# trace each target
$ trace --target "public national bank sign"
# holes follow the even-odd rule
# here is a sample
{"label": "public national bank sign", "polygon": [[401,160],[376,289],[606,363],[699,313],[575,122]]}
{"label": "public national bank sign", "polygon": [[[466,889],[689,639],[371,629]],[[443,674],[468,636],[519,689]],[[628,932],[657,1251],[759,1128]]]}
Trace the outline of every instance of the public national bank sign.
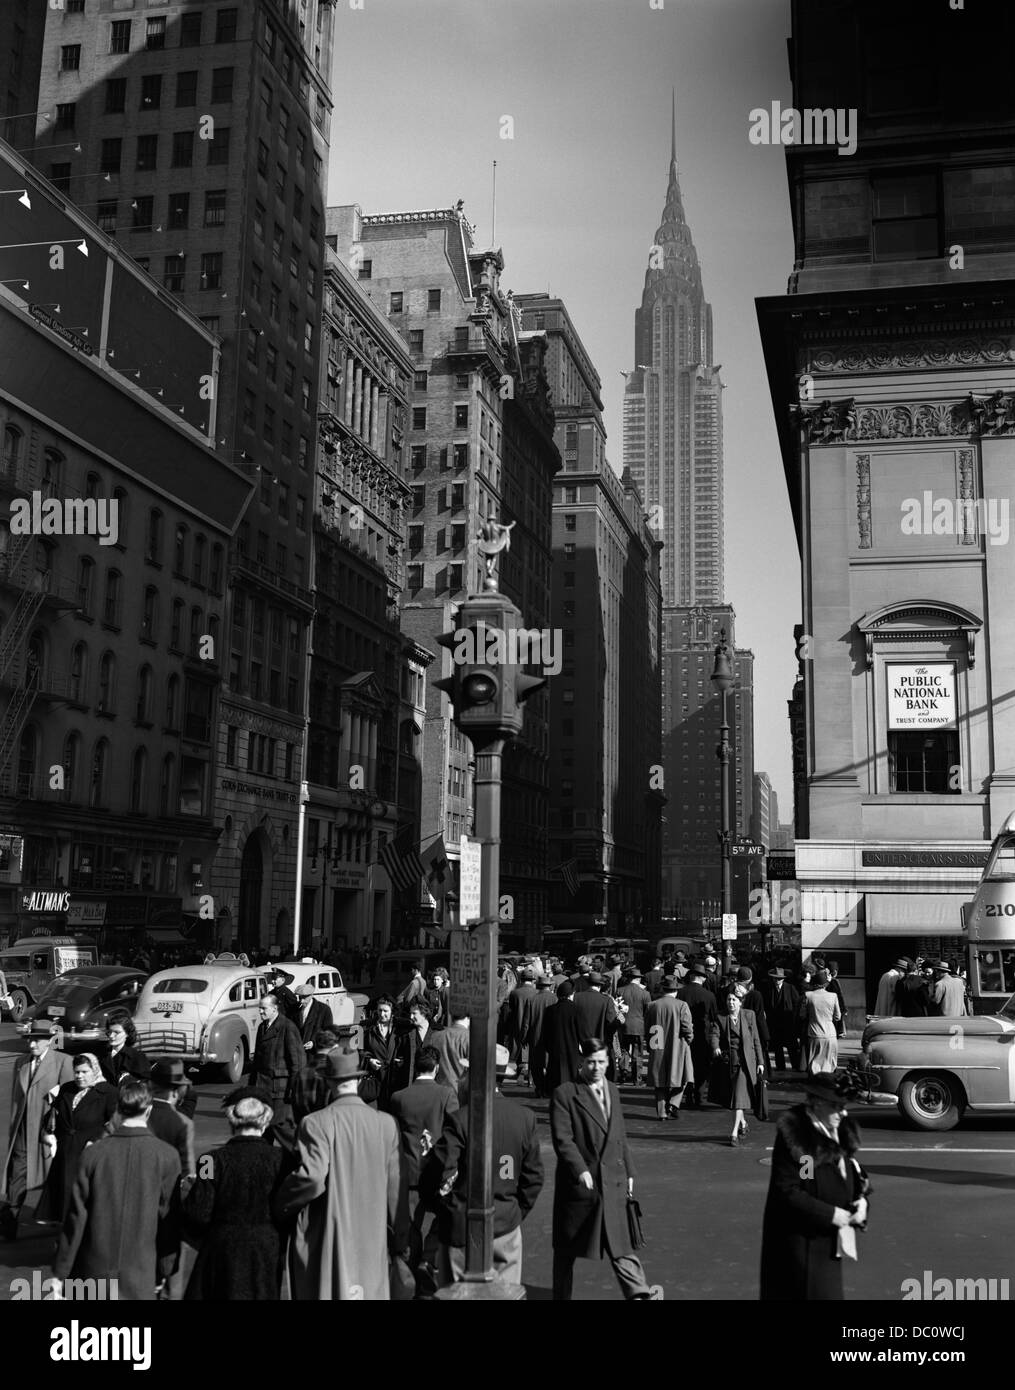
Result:
{"label": "public national bank sign", "polygon": [[888,702],[888,729],[893,730],[914,730],[955,727],[955,663],[906,664],[886,663]]}

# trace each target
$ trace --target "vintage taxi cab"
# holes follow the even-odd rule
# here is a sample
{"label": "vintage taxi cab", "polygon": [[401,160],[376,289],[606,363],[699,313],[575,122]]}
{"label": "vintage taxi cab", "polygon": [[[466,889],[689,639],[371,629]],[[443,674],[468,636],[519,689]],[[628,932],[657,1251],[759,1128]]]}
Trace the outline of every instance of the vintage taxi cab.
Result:
{"label": "vintage taxi cab", "polygon": [[897,1104],[903,1115],[916,1127],[940,1132],[954,1128],[966,1112],[1015,1116],[1015,995],[996,1014],[970,1017],[903,1017],[875,1019],[868,1024],[862,1036],[861,1055],[850,1069],[865,1098],[872,1104]]}

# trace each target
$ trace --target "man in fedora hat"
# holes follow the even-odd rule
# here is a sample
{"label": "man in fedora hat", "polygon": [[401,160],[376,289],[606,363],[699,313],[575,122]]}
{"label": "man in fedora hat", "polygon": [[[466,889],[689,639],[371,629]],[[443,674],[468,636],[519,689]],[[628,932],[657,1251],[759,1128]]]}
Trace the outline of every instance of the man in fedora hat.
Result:
{"label": "man in fedora hat", "polygon": [[276,1117],[268,1132],[270,1140],[278,1136],[279,1129],[292,1122],[290,1099],[293,1087],[305,1065],[305,1053],[297,1026],[283,1015],[276,991],[269,991],[259,1002],[260,1023],[255,1038],[255,1045],[248,1076],[249,1085],[262,1086],[272,1097]]}
{"label": "man in fedora hat", "polygon": [[618,1017],[617,1011],[612,997],[604,992],[605,978],[600,971],[591,971],[588,977],[589,988],[574,995],[574,1006],[577,1012],[580,1037],[600,1037],[607,1043],[609,1054],[609,1075],[611,1082],[615,1077],[615,1065],[613,1052],[609,1047],[612,1029]]}
{"label": "man in fedora hat", "polygon": [[621,1059],[627,1058],[630,1083],[637,1086],[639,1082],[639,1068],[643,1061],[646,1032],[646,1013],[653,1000],[644,983],[641,970],[636,967],[630,967],[628,981],[620,987],[619,998],[625,1008],[620,1034]]}
{"label": "man in fedora hat", "polygon": [[59,1027],[47,1020],[34,1020],[28,1033],[28,1056],[20,1060],[14,1070],[8,1144],[0,1184],[0,1239],[16,1240],[18,1219],[29,1193],[44,1186],[51,1160],[43,1143],[47,1117],[61,1085],[73,1079],[73,1060],[55,1046],[60,1034]]}
{"label": "man in fedora hat", "polygon": [[701,1090],[709,1075],[712,1062],[712,1051],[710,1041],[712,1029],[718,1027],[718,1007],[715,993],[706,986],[704,965],[696,963],[690,967],[685,983],[677,990],[677,999],[686,1004],[690,1012],[693,1038],[690,1044],[690,1052],[693,1076],[685,1089],[684,1102],[689,1108],[701,1108]]}
{"label": "man in fedora hat", "polygon": [[338,1048],[327,1055],[323,1073],[333,1099],[325,1108],[304,1117],[296,1141],[297,1169],[284,1180],[274,1204],[277,1219],[297,1218],[288,1254],[293,1300],[323,1301],[344,1300],[388,1301],[390,1297],[388,1254],[408,1254],[408,1225],[398,1127],[391,1115],[370,1108],[356,1092],[364,1074],[356,1050]]}
{"label": "man in fedora hat", "polygon": [[[150,1080],[152,1087],[152,1103],[147,1122],[150,1132],[174,1149],[179,1156],[181,1167],[181,1192],[185,1195],[196,1175],[193,1120],[178,1111],[179,1099],[189,1086],[183,1063],[178,1059],[160,1059],[152,1065]],[[196,1258],[196,1248],[181,1240],[179,1265],[162,1286],[160,1298],[170,1301],[181,1301]],[[121,1117],[116,1116],[107,1129],[114,1130]]]}
{"label": "man in fedora hat", "polygon": [[911,961],[905,975],[896,983],[895,994],[898,1015],[904,1017],[925,1017],[929,1015],[931,1006],[929,982],[923,971],[922,961],[918,963]]}
{"label": "man in fedora hat", "polygon": [[314,999],[314,991],[311,985],[304,983],[299,986],[295,992],[299,1011],[294,1021],[299,1030],[304,1049],[308,1053],[313,1051],[316,1035],[323,1030],[331,1029],[333,1025],[333,1016],[330,1008],[325,1002]]}
{"label": "man in fedora hat", "polygon": [[911,964],[907,957],[899,957],[889,969],[884,972],[879,981],[873,1017],[896,1017],[899,1011],[896,996],[896,985],[905,975]]}
{"label": "man in fedora hat", "polygon": [[290,986],[295,977],[277,965],[268,972],[273,982],[272,991],[278,1001],[280,1011],[284,1017],[298,1024],[300,1008],[296,994],[291,990]]}
{"label": "man in fedora hat", "polygon": [[791,1070],[800,1070],[800,1038],[799,1021],[800,995],[792,981],[788,980],[782,967],[772,966],[759,984],[758,989],[763,1001],[768,1041],[767,1047],[771,1049],[777,1070],[785,1072],[787,1053]]}
{"label": "man in fedora hat", "polygon": [[441,1058],[435,1047],[423,1045],[416,1053],[414,1060],[415,1075],[412,1084],[392,1094],[389,1112],[398,1123],[407,1185],[410,1223],[410,1269],[415,1274],[426,1249],[430,1266],[435,1265],[436,1239],[431,1246],[423,1239],[427,1213],[433,1205],[421,1200],[419,1183],[423,1165],[443,1132],[447,1117],[459,1109],[458,1091],[440,1083],[437,1076]]}
{"label": "man in fedora hat", "polygon": [[[534,1205],[545,1182],[535,1115],[526,1107],[501,1095],[500,1082],[513,1077],[514,1067],[506,1047],[498,1043],[496,1051],[497,1086],[493,1096],[492,1180],[494,1209],[493,1226],[493,1268],[496,1277],[508,1284],[521,1284],[523,1250],[521,1225]],[[463,1281],[466,1264],[466,1216],[468,1200],[469,1120],[467,1100],[463,1097],[461,1108],[447,1117],[443,1133],[428,1162],[421,1180],[421,1193],[434,1199],[438,1194],[446,1199],[438,1210],[437,1226],[440,1245],[437,1274],[439,1287]]]}
{"label": "man in fedora hat", "polygon": [[556,991],[552,988],[553,976],[541,973],[536,979],[536,995],[530,1002],[528,1020],[528,1032],[530,1076],[536,1098],[541,1098],[547,1095],[546,1071],[547,1067],[547,1050],[545,1027],[547,1011],[557,1004]]}
{"label": "man in fedora hat", "polygon": [[942,960],[933,964],[934,981],[930,992],[932,1012],[937,1016],[950,1017],[964,1017],[971,1013],[963,982],[956,976],[952,967],[949,963]]}

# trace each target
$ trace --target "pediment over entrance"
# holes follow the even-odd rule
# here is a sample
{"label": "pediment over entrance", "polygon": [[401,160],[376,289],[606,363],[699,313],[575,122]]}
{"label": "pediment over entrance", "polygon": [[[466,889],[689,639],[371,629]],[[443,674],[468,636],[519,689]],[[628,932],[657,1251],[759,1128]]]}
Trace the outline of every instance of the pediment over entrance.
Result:
{"label": "pediment over entrance", "polygon": [[875,637],[880,641],[953,640],[962,633],[966,638],[968,666],[974,667],[976,634],[983,628],[983,619],[970,611],[944,601],[911,599],[893,602],[863,616],[855,625],[864,636],[867,668],[872,670]]}

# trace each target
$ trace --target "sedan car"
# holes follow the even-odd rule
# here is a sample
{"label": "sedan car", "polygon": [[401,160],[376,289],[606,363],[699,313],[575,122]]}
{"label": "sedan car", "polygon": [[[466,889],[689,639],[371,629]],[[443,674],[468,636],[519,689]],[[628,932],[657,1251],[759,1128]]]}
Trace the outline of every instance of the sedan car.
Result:
{"label": "sedan car", "polygon": [[16,1031],[26,1035],[33,1020],[48,1019],[62,1027],[64,1049],[105,1041],[108,1017],[113,1013],[123,1011],[133,1014],[147,975],[141,970],[119,966],[88,965],[66,971],[50,983],[41,994],[36,1004],[28,1008]]}
{"label": "sedan car", "polygon": [[954,1129],[966,1111],[1015,1117],[1015,995],[996,1014],[970,1017],[906,1017],[874,1019],[863,1032],[861,1057],[849,1070],[871,1104],[897,1104],[904,1116],[918,1128],[935,1131]]}

